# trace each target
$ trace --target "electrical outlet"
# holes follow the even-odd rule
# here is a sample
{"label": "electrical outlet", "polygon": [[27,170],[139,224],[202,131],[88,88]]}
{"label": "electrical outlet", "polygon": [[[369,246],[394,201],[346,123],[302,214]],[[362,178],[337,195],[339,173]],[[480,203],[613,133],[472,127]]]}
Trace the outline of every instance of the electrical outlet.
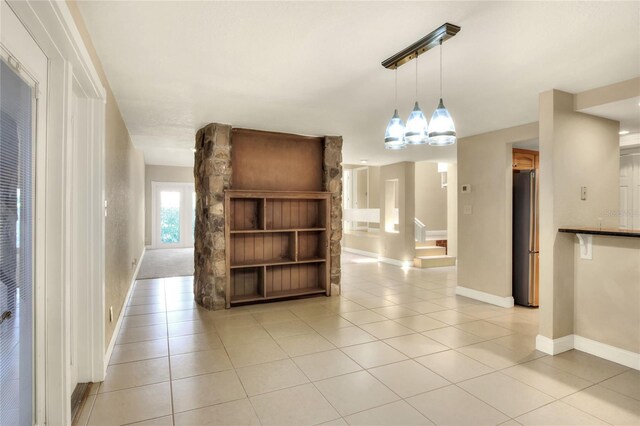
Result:
{"label": "electrical outlet", "polygon": [[463,214],[466,215],[471,215],[472,213],[472,205],[464,205],[463,208]]}
{"label": "electrical outlet", "polygon": [[109,321],[112,322],[113,322],[113,306],[110,306],[109,311]]}

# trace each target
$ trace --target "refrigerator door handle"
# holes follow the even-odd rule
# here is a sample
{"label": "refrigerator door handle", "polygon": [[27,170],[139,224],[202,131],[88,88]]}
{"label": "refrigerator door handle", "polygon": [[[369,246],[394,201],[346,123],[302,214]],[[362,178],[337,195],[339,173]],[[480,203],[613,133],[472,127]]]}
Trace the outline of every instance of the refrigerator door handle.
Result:
{"label": "refrigerator door handle", "polygon": [[538,281],[538,275],[537,271],[538,267],[538,252],[530,252],[529,276],[530,284],[528,288],[528,295],[529,299],[528,302],[529,306],[538,306],[538,294],[537,289],[539,284]]}
{"label": "refrigerator door handle", "polygon": [[536,219],[537,221],[536,212],[536,180],[535,171],[531,171],[530,176],[530,187],[529,218],[529,251],[531,252],[535,251],[536,247]]}

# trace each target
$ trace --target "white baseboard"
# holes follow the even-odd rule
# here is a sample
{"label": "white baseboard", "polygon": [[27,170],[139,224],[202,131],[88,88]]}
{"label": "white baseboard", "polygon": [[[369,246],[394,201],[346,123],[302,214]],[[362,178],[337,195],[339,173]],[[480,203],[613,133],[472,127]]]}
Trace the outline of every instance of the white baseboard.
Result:
{"label": "white baseboard", "polygon": [[590,339],[577,335],[569,335],[556,339],[551,339],[541,335],[536,336],[536,349],[550,355],[554,355],[574,349],[617,363],[633,369],[640,370],[640,354]]}
{"label": "white baseboard", "polygon": [[625,366],[638,370],[640,370],[640,353],[637,353],[603,343],[580,336],[574,334],[574,348],[576,349]]}
{"label": "white baseboard", "polygon": [[413,261],[405,261],[378,256],[378,259],[380,262],[389,264],[402,267],[413,267]]}
{"label": "white baseboard", "polygon": [[456,286],[456,294],[462,296],[477,300],[505,308],[510,308],[514,306],[514,301],[513,297],[503,297],[472,289],[465,287],[460,286]]}
{"label": "white baseboard", "polygon": [[574,335],[563,336],[563,337],[556,339],[551,339],[545,336],[538,335],[536,337],[536,349],[542,352],[546,353],[550,355],[555,355],[560,353],[565,352],[574,348]]}
{"label": "white baseboard", "polygon": [[342,250],[347,252],[377,259],[380,262],[402,267],[414,266],[412,261],[403,261],[395,259],[387,258],[383,257],[376,253],[346,247],[342,247]]}
{"label": "white baseboard", "polygon": [[378,258],[378,254],[373,252],[370,252],[362,250],[351,248],[346,247],[342,247],[342,250],[351,253],[374,258]]}
{"label": "white baseboard", "polygon": [[105,366],[104,364],[105,373],[110,361],[110,359],[121,327],[123,316],[124,318],[124,312],[131,296],[135,281],[139,272],[142,262],[146,252],[146,247],[144,247],[140,256],[131,280],[122,308],[119,315],[104,358]]}

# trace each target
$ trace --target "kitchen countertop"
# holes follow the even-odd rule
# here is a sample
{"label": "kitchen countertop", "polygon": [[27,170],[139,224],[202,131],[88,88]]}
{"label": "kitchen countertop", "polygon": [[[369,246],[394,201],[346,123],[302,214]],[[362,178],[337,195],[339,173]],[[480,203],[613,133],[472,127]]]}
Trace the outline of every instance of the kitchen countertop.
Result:
{"label": "kitchen countertop", "polygon": [[612,236],[625,237],[640,238],[640,230],[637,229],[633,230],[629,229],[609,228],[584,228],[578,227],[574,228],[568,227],[563,227],[557,231],[565,233],[586,234],[591,235]]}

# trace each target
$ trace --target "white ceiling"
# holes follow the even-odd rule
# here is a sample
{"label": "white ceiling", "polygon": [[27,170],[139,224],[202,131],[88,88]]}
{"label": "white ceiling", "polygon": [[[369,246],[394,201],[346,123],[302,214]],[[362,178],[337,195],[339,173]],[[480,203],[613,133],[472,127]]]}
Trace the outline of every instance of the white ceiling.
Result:
{"label": "white ceiling", "polygon": [[606,104],[584,109],[580,111],[588,114],[611,119],[616,120],[620,122],[620,131],[624,130],[630,133],[636,133],[640,132],[640,97],[633,97],[621,101],[613,102]]}
{"label": "white ceiling", "polygon": [[[366,158],[371,165],[405,161],[455,159],[455,148],[412,147],[400,152],[385,151],[382,144],[385,128],[394,108],[394,72],[383,68],[380,62],[447,21],[463,27],[458,35],[444,44],[444,101],[454,118],[460,137],[536,121],[538,114],[538,93],[552,88],[577,92],[640,76],[640,2],[239,2],[93,1],[79,4],[135,145],[144,151],[147,164],[191,165],[195,130],[210,122],[224,122],[235,126],[315,135],[336,134],[344,136],[344,161],[352,164]],[[428,117],[436,105],[438,94],[438,52],[433,50],[420,57],[420,103]],[[415,61],[398,70],[400,113],[406,118],[414,101]]]}

